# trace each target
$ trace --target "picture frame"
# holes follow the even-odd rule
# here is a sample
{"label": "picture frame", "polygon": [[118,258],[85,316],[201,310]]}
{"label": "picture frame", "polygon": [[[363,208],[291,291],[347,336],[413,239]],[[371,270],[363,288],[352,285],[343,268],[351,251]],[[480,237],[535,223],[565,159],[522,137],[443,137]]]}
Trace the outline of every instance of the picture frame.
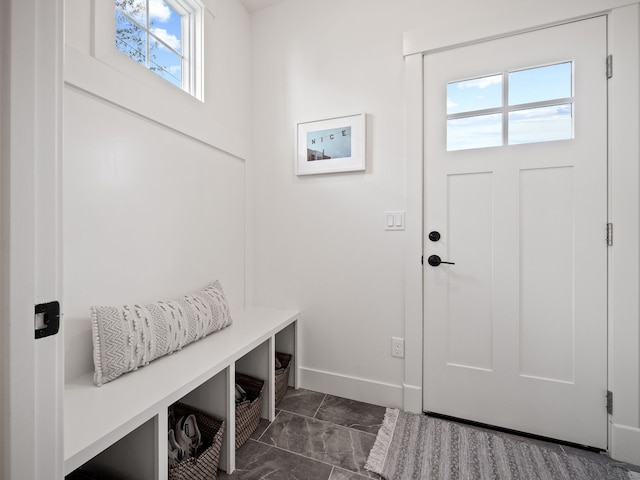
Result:
{"label": "picture frame", "polygon": [[297,152],[295,166],[295,172],[297,176],[306,175],[345,172],[362,171],[366,169],[366,113],[351,115],[297,123]]}

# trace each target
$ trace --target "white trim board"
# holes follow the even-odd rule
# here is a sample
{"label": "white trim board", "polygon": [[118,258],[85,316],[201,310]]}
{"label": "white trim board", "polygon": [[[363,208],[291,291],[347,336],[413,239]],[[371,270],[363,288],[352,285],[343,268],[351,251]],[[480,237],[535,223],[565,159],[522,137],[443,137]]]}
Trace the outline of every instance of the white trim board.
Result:
{"label": "white trim board", "polygon": [[609,440],[609,448],[613,458],[640,465],[640,372],[640,329],[638,323],[640,312],[640,193],[639,178],[640,140],[637,135],[640,129],[640,4],[637,3],[614,11],[609,16],[609,53],[613,55],[615,70],[609,84],[609,217],[614,227],[614,239],[609,258],[609,388],[613,393],[614,401]]}
{"label": "white trim board", "polygon": [[442,22],[440,18],[434,17],[426,27],[403,33],[403,52],[405,56],[439,51],[488,40],[504,37],[559,24],[566,23],[607,13],[614,9],[637,3],[637,0],[598,0],[594,1],[572,0],[566,0],[562,2],[553,2],[553,8],[546,8],[538,2],[528,9],[523,5],[510,16],[507,11],[492,17],[492,21],[479,21],[474,18],[472,22],[467,22],[452,29],[449,22]]}
{"label": "white trim board", "polygon": [[621,425],[614,424],[611,426],[610,445],[610,449],[612,452],[616,452],[616,458],[623,460],[627,458],[630,463],[636,463],[637,465],[637,460],[633,462],[633,459],[637,457],[640,450],[640,429]]}
{"label": "white trim board", "polygon": [[393,408],[402,408],[403,402],[403,388],[399,386],[356,377],[318,370],[304,367],[300,367],[300,386],[306,389],[363,402]]}
{"label": "white trim board", "polygon": [[62,132],[63,0],[12,0],[5,3],[3,25],[9,29],[3,36],[3,66],[8,64],[8,72],[3,75],[3,99],[8,100],[3,129],[3,187],[8,187],[2,198],[9,201],[2,213],[3,240],[7,242],[3,255],[3,295],[8,301],[2,304],[3,333],[8,346],[3,359],[6,363],[2,371],[3,413],[3,434],[8,443],[3,445],[3,456],[0,476],[25,480],[62,479],[62,386],[63,354],[61,334],[34,340],[34,305],[61,299],[61,237],[60,178],[62,155]]}
{"label": "white trim board", "polygon": [[405,245],[405,366],[404,383],[420,389],[415,396],[405,391],[403,409],[417,414],[422,411],[423,347],[423,281],[421,260],[423,249],[423,192],[422,188],[423,170],[422,154],[423,150],[422,140],[423,130],[423,58],[422,54],[405,57],[405,147],[406,179],[405,216],[406,220]]}

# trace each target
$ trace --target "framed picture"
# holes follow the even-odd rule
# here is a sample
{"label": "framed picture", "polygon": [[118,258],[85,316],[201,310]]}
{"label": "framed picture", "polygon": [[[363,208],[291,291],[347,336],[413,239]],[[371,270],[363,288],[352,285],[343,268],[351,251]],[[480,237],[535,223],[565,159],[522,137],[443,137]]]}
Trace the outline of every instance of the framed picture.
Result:
{"label": "framed picture", "polygon": [[296,175],[303,175],[357,171],[365,170],[366,136],[365,113],[353,115],[300,123],[297,124],[297,142]]}

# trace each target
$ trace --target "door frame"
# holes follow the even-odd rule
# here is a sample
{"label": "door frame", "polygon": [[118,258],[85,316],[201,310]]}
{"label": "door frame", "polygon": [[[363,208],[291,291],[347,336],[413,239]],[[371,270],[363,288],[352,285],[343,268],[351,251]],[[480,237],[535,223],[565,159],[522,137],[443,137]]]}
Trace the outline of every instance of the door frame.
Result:
{"label": "door frame", "polygon": [[0,166],[1,196],[0,223],[2,235],[0,294],[0,329],[2,346],[0,373],[0,478],[38,480],[63,480],[63,333],[35,340],[34,329],[34,309],[36,304],[61,299],[61,181],[63,65],[63,0],[9,0],[2,3],[2,33],[0,59],[3,65],[0,92],[2,103]]}
{"label": "door frame", "polygon": [[503,37],[601,15],[608,15],[608,50],[614,59],[614,73],[608,84],[609,146],[609,221],[614,224],[614,244],[609,250],[608,389],[614,393],[614,410],[609,419],[609,452],[615,459],[640,464],[640,327],[638,323],[640,312],[640,142],[637,135],[640,130],[640,5],[638,0],[629,6],[627,1],[605,2],[615,6],[603,11],[581,11],[577,5],[568,17],[546,19],[542,22],[522,26],[518,31],[502,31],[504,22],[493,26],[484,24],[475,29],[459,29],[444,40],[434,38],[428,30],[419,30],[406,33],[404,37],[405,71],[405,180],[406,184],[405,299],[405,333],[404,410],[422,412],[423,384],[423,271],[421,260],[423,253],[423,160],[424,121],[423,100],[424,84],[423,59],[428,53],[491,39]]}

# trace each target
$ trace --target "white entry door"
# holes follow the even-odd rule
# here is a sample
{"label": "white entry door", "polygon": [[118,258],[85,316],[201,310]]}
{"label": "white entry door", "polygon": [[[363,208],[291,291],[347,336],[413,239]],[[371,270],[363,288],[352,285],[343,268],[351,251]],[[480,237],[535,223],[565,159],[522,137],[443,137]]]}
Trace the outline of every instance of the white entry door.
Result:
{"label": "white entry door", "polygon": [[425,110],[424,367],[424,410],[600,448],[607,448],[606,388],[607,384],[607,128],[606,17],[600,17],[427,55],[425,59]]}

